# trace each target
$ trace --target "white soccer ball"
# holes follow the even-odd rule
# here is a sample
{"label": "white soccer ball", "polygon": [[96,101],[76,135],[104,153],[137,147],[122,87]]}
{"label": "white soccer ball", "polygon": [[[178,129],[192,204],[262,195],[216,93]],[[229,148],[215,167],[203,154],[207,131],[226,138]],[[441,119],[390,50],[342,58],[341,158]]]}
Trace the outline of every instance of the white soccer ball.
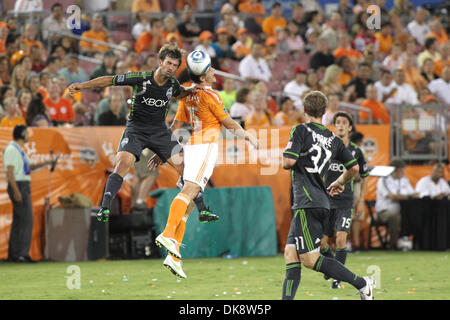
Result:
{"label": "white soccer ball", "polygon": [[187,60],[187,65],[190,72],[195,75],[201,75],[205,73],[209,68],[211,65],[211,60],[210,56],[206,53],[200,50],[194,50],[188,55]]}

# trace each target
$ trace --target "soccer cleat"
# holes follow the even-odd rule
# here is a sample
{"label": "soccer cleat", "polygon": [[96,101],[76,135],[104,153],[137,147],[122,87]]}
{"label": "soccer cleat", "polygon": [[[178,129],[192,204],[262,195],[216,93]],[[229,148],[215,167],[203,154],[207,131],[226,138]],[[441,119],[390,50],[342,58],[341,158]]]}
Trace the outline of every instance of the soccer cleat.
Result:
{"label": "soccer cleat", "polygon": [[324,274],[323,276],[324,280],[330,281],[328,280],[330,280],[330,276],[329,278],[328,276]]}
{"label": "soccer cleat", "polygon": [[167,250],[169,254],[179,259],[181,259],[181,255],[178,249],[177,242],[175,239],[164,237],[161,233],[155,240],[156,245],[160,246],[158,247],[163,247]]}
{"label": "soccer cleat", "polygon": [[366,276],[364,277],[363,277],[366,282],[366,286],[360,289],[359,290],[359,295],[360,293],[361,300],[373,300],[373,278],[371,277]]}
{"label": "soccer cleat", "polygon": [[217,222],[215,221],[219,220],[219,216],[218,216],[214,214],[208,208],[205,210],[203,210],[200,212],[198,217],[200,222],[204,223],[209,222]]}
{"label": "soccer cleat", "polygon": [[181,260],[177,261],[175,261],[173,257],[171,255],[167,255],[163,263],[164,267],[165,267],[170,271],[176,276],[183,279],[186,279],[187,277],[182,268],[182,262]]}
{"label": "soccer cleat", "polygon": [[97,220],[100,222],[108,222],[109,218],[110,210],[102,206],[97,214]]}
{"label": "soccer cleat", "polygon": [[331,287],[331,289],[339,289],[341,288],[340,283],[338,280],[333,280]]}

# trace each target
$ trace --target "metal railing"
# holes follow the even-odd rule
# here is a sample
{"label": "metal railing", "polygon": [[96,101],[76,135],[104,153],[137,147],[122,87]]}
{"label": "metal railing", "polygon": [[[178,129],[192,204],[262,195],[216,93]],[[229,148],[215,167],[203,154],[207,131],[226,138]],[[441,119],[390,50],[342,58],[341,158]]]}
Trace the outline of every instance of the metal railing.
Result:
{"label": "metal railing", "polygon": [[373,119],[372,110],[364,107],[359,106],[359,105],[346,102],[340,102],[339,104],[339,108],[342,109],[348,109],[350,114],[352,115],[355,123],[360,123],[359,118],[360,120],[360,111],[367,112],[369,115],[367,124],[371,124],[373,123]]}

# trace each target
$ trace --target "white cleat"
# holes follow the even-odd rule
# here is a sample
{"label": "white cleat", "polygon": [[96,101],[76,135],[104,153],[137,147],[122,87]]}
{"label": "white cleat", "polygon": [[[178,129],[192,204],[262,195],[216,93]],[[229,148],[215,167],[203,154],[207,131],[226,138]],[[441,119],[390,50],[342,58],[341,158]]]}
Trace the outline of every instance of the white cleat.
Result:
{"label": "white cleat", "polygon": [[363,277],[366,282],[366,286],[360,289],[359,291],[360,297],[361,295],[361,300],[373,300],[373,286],[374,286],[372,277],[364,276],[366,277]]}
{"label": "white cleat", "polygon": [[175,239],[164,237],[161,233],[155,240],[156,245],[160,246],[158,247],[163,247],[167,250],[169,254],[179,259],[181,259],[181,255],[178,249],[177,241]]}
{"label": "white cleat", "polygon": [[175,261],[173,257],[171,255],[167,255],[167,256],[164,261],[163,265],[176,276],[183,279],[186,279],[187,277],[182,268],[182,261]]}

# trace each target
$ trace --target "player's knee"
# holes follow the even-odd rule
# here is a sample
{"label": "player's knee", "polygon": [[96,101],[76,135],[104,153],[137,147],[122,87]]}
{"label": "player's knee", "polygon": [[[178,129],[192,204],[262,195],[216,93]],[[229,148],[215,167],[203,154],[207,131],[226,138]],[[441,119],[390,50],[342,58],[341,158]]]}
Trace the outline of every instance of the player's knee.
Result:
{"label": "player's knee", "polygon": [[299,261],[298,254],[296,250],[295,246],[291,245],[286,245],[285,247],[284,254],[285,262],[288,263],[298,262]]}
{"label": "player's knee", "polygon": [[346,247],[347,237],[347,233],[345,232],[338,232],[336,235],[336,244],[337,248],[344,248]]}

